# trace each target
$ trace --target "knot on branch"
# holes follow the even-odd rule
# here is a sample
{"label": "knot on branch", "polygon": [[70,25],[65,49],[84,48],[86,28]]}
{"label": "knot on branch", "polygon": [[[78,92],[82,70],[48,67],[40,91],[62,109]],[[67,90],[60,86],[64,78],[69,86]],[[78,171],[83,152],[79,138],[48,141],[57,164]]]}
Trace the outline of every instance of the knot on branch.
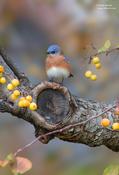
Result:
{"label": "knot on branch", "polygon": [[75,101],[73,97],[70,94],[70,93],[67,88],[59,85],[59,84],[47,82],[45,82],[36,86],[32,91],[34,99],[35,99],[38,106],[38,110],[37,111],[43,118],[46,122],[47,123],[51,125],[56,126],[56,129],[59,125],[60,127],[63,125],[69,120],[72,115],[74,111],[77,106]]}

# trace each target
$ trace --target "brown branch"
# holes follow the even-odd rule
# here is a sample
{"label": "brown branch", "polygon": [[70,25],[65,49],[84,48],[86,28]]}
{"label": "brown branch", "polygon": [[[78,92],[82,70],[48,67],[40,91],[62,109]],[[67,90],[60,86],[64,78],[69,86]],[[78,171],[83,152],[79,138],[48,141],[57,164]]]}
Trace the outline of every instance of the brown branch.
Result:
{"label": "brown branch", "polygon": [[[22,108],[18,107],[17,101],[14,102],[9,99],[11,92],[8,91],[4,85],[0,85],[0,112],[8,112],[17,117],[25,120],[29,122],[34,125],[35,129],[36,140],[39,139],[43,143],[47,143],[55,137],[67,141],[81,143],[94,147],[97,146],[104,145],[113,150],[114,151],[119,151],[119,132],[111,130],[111,126],[107,129],[108,128],[103,128],[100,124],[101,119],[106,116],[110,121],[114,122],[118,121],[118,119],[114,112],[115,105],[95,102],[89,100],[85,100],[72,95],[67,88],[55,83],[46,82],[42,82],[38,85],[31,89],[28,83],[24,84],[21,80],[21,84],[18,88],[21,92],[21,96],[25,96],[29,94],[33,96],[33,101],[37,103],[38,107],[37,111],[31,111],[27,108]],[[0,64],[4,65],[5,69],[5,76],[8,82],[12,80],[13,78],[24,79],[24,77],[12,63],[1,53]],[[26,77],[26,81],[29,82],[28,78]],[[111,53],[111,50],[107,52]]]}
{"label": "brown branch", "polygon": [[[39,136],[35,139],[26,145],[18,149],[14,154],[14,156],[16,156],[20,153],[27,149],[39,140],[43,139],[48,136],[59,133],[61,134],[62,132],[70,129],[74,127],[84,125],[90,121],[101,116],[106,113],[112,109],[116,107],[116,105],[114,105],[112,106],[99,114],[95,116],[93,116],[90,118],[84,121],[75,123],[73,124],[71,124],[60,129],[59,129],[52,131],[49,132],[45,134],[43,134]],[[110,130],[112,129],[106,128]],[[119,132],[118,130],[117,132]]]}
{"label": "brown branch", "polygon": [[30,87],[30,82],[26,75],[22,72],[20,72],[20,71],[17,67],[11,60],[7,55],[4,50],[5,49],[0,48],[0,54],[4,61],[11,70],[20,81],[21,81],[23,85],[26,85]]}

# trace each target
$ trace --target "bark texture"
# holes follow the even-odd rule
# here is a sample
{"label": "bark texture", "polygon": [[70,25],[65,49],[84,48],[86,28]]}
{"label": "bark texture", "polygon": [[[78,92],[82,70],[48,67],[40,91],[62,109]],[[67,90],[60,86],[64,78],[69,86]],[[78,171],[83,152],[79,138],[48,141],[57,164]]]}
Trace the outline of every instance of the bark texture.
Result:
{"label": "bark texture", "polygon": [[[117,116],[114,114],[114,110],[113,105],[115,104],[109,104],[99,103],[94,101],[81,99],[71,94],[66,87],[60,86],[59,84],[47,82],[42,82],[37,85],[38,86],[32,87],[28,79],[24,73],[19,72],[19,70],[4,53],[1,49],[0,51],[0,64],[5,67],[5,77],[7,78],[7,82],[10,82],[14,78],[18,78],[21,83],[18,88],[21,92],[23,96],[30,94],[33,96],[33,101],[37,103],[38,107],[37,111],[31,111],[28,109],[23,108],[19,108],[17,104],[19,102],[12,102],[9,97],[12,92],[8,91],[5,85],[0,85],[0,112],[6,112],[10,113],[14,116],[21,118],[29,122],[34,125],[35,131],[35,135],[38,136],[42,134],[57,130],[57,129],[61,129],[59,133],[54,133],[41,139],[42,143],[47,143],[55,137],[67,141],[81,143],[88,145],[92,147],[103,145],[107,146],[109,148],[114,151],[119,151],[119,132],[111,130],[111,128],[103,128],[100,124],[101,119],[105,116],[109,118],[112,123],[119,120]],[[82,124],[71,127],[66,130],[62,130],[62,128],[70,125],[74,125],[75,123],[79,123],[81,122]],[[113,108],[105,113],[102,112],[111,107]],[[91,117],[99,115],[99,117],[89,120]]]}

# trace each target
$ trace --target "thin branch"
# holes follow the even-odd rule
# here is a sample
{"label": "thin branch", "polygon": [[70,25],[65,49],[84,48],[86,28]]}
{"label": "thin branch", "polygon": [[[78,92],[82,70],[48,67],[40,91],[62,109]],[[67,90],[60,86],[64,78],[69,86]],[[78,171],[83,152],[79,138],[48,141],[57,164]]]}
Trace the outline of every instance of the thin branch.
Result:
{"label": "thin branch", "polygon": [[23,82],[22,83],[29,85],[30,85],[30,82],[28,78],[27,79],[27,75],[26,77],[24,73],[19,71],[19,70],[16,66],[7,55],[4,50],[5,49],[0,48],[0,54],[3,59],[8,66],[19,80]]}
{"label": "thin branch", "polygon": [[60,129],[55,130],[47,133],[45,134],[43,134],[39,136],[31,142],[30,143],[26,145],[21,148],[18,149],[14,154],[14,156],[16,156],[21,152],[22,152],[28,148],[39,140],[47,136],[49,136],[53,134],[61,133],[73,127],[79,126],[85,124],[90,121],[101,116],[106,113],[117,106],[116,105],[115,103],[114,105],[102,112],[95,116],[93,116],[90,118],[84,121],[75,123],[73,124],[71,124],[67,126]]}
{"label": "thin branch", "polygon": [[97,51],[97,48],[93,45],[95,44],[91,43],[91,46],[93,50]]}
{"label": "thin branch", "polygon": [[106,54],[106,56],[111,53],[115,51],[118,51],[119,49],[119,47],[115,47],[117,48],[113,48],[105,51],[99,52],[97,52],[93,54],[89,57],[89,64],[90,64],[94,56],[98,56],[104,54]]}

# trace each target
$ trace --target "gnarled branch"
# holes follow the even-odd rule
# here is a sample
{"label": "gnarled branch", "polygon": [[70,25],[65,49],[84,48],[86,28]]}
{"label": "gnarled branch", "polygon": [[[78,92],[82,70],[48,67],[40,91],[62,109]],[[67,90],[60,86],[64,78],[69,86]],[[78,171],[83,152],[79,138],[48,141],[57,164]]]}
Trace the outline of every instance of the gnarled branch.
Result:
{"label": "gnarled branch", "polygon": [[110,104],[100,103],[93,101],[81,99],[71,94],[67,88],[55,83],[46,82],[42,82],[33,88],[32,89],[28,78],[24,74],[20,73],[16,67],[12,64],[11,60],[7,59],[6,55],[0,49],[0,62],[5,68],[5,75],[8,82],[14,78],[18,78],[22,84],[18,88],[23,96],[30,94],[33,96],[33,100],[37,103],[38,107],[37,111],[32,111],[26,108],[22,108],[18,107],[17,102],[12,102],[9,98],[11,92],[8,91],[7,88],[0,84],[0,112],[6,112],[10,113],[14,116],[21,118],[31,123],[35,128],[35,136],[44,135],[38,139],[44,143],[46,143],[55,137],[57,137],[63,140],[73,142],[82,143],[93,147],[102,145],[106,146],[114,151],[119,151],[119,132],[111,130],[111,128],[103,128],[100,124],[101,119],[105,116],[109,118],[111,122],[118,121],[118,119],[114,112],[115,104]]}

